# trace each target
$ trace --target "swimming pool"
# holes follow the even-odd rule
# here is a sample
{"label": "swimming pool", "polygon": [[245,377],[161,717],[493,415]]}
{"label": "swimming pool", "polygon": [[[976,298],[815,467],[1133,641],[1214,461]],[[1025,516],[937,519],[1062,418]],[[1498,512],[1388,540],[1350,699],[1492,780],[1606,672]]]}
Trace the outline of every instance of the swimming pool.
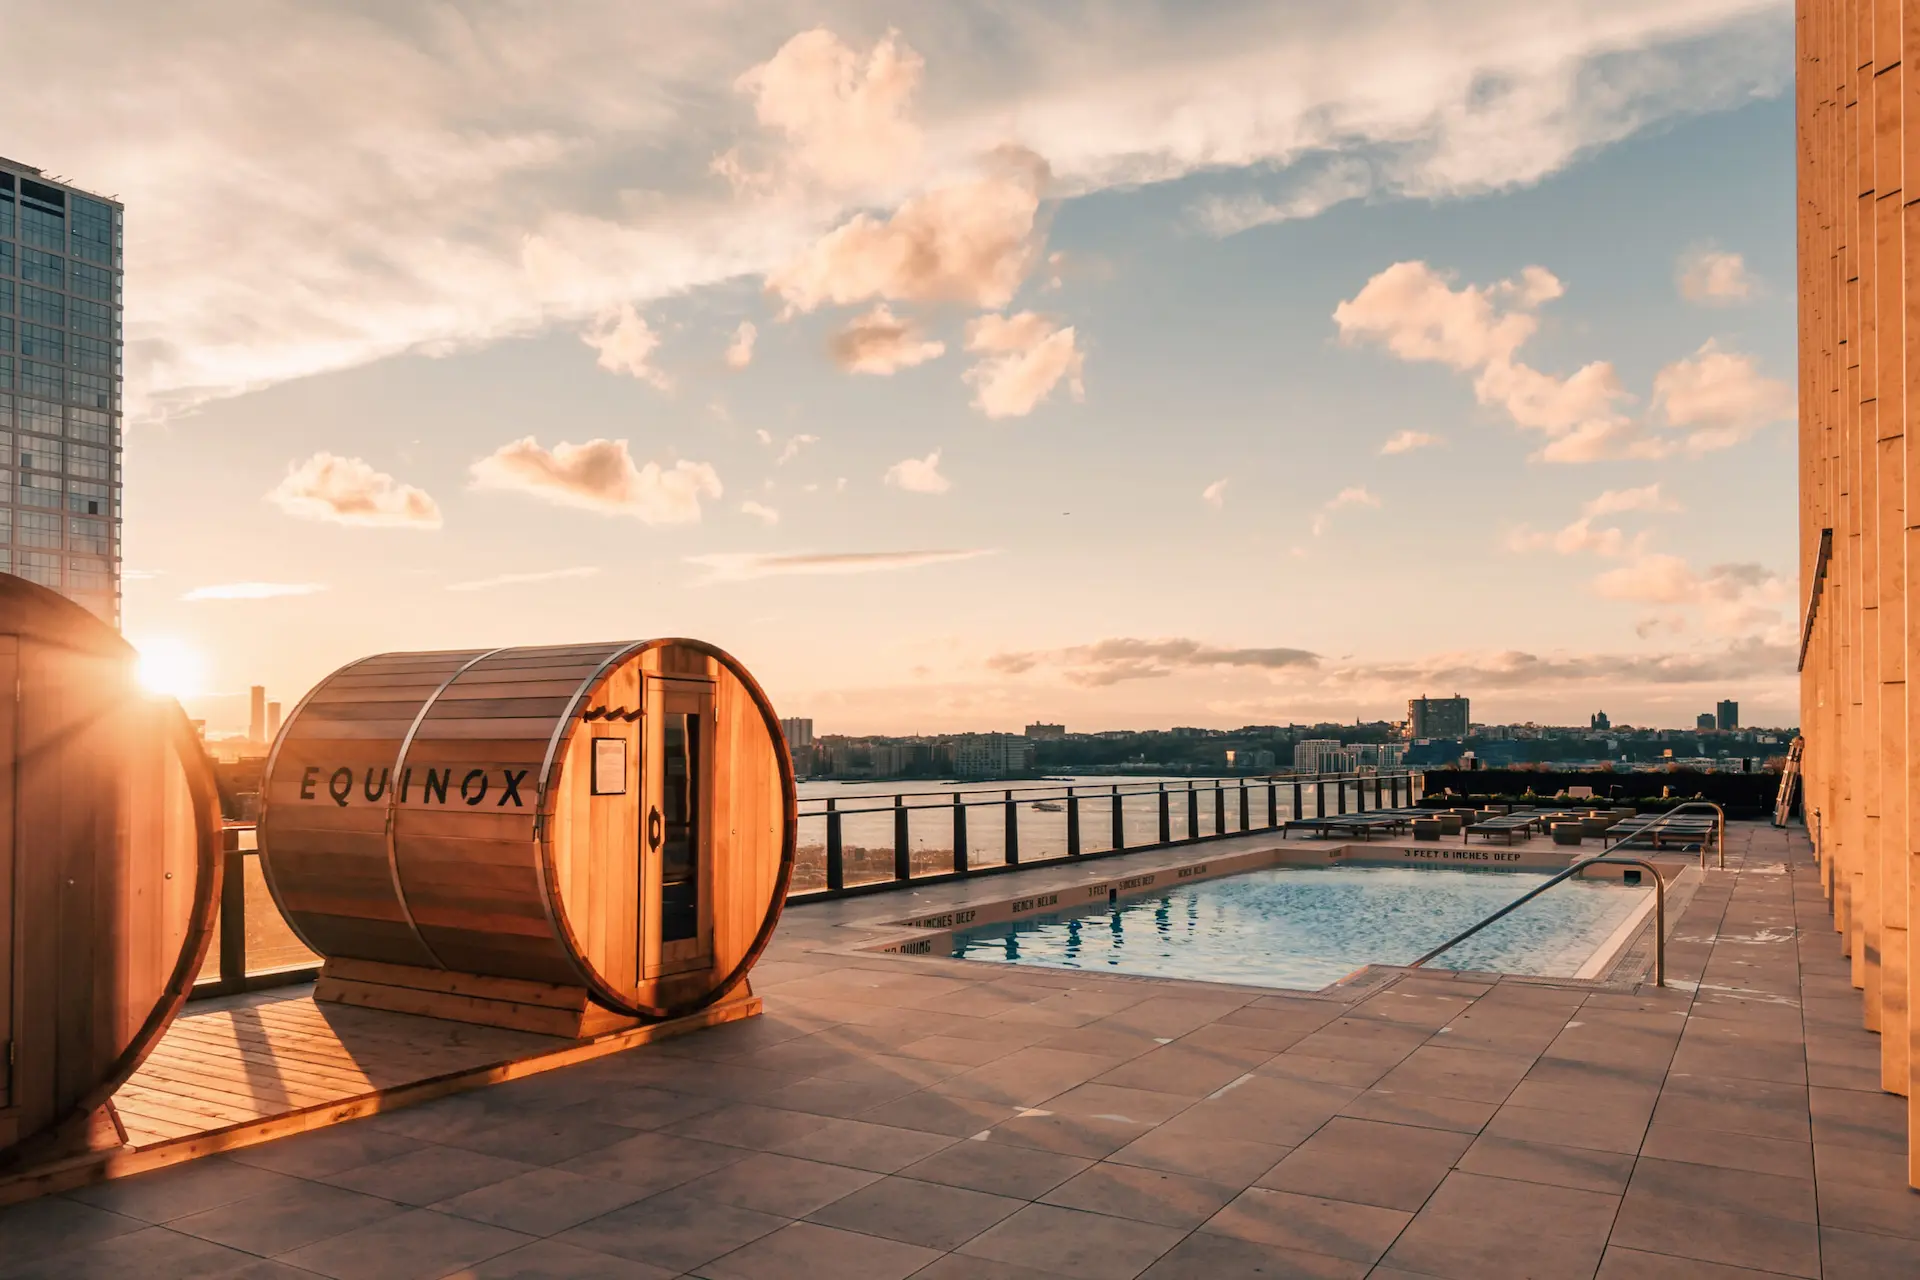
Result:
{"label": "swimming pool", "polygon": [[[1186,884],[1086,911],[1041,915],[954,931],[952,953],[956,958],[1298,989],[1319,989],[1368,964],[1405,964],[1548,879],[1547,873],[1343,865],[1324,868],[1278,867]],[[1645,911],[1653,890],[1610,881],[1575,879],[1557,887],[1431,963],[1435,967],[1563,977],[1579,976],[1601,947]]]}

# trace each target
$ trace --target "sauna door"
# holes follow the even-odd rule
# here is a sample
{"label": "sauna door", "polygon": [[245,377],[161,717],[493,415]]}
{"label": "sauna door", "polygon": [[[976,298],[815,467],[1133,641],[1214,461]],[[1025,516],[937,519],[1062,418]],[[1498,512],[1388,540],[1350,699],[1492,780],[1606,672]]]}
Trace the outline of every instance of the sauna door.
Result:
{"label": "sauna door", "polygon": [[714,685],[708,681],[649,676],[646,681],[641,832],[642,864],[642,978],[651,979],[710,967],[712,952],[712,824]]}
{"label": "sauna door", "polygon": [[[17,972],[15,944],[16,821],[14,788],[17,728],[19,638],[0,635],[0,760],[5,766],[0,768],[0,1113],[13,1103],[11,1092],[15,1058],[14,1001]],[[0,1121],[0,1146],[6,1145],[5,1121]]]}

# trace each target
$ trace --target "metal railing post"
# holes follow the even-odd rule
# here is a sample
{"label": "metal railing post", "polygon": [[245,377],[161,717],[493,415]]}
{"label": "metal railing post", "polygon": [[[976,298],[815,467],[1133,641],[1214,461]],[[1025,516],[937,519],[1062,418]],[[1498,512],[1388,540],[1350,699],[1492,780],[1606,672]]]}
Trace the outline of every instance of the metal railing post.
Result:
{"label": "metal railing post", "polygon": [[1355,793],[1356,813],[1363,814],[1367,813],[1365,786],[1366,779],[1362,776],[1355,779]]}
{"label": "metal railing post", "polygon": [[1290,820],[1297,820],[1303,817],[1303,807],[1304,793],[1302,784],[1296,781],[1292,783]]}
{"label": "metal railing post", "polygon": [[1165,783],[1159,784],[1158,803],[1158,843],[1163,845],[1171,843],[1170,802]]}
{"label": "metal railing post", "polygon": [[1225,834],[1225,801],[1223,785],[1217,780],[1214,789],[1214,836],[1219,836]]}
{"label": "metal railing post", "polygon": [[1347,802],[1347,781],[1343,778],[1336,778],[1335,787],[1337,803],[1337,816],[1344,816],[1348,813]]}
{"label": "metal railing post", "polygon": [[1267,786],[1267,829],[1273,829],[1279,825],[1278,812],[1278,792],[1277,783],[1269,779]]}
{"label": "metal railing post", "polygon": [[245,853],[239,849],[239,829],[229,829],[222,832],[223,863],[218,926],[219,948],[219,981],[223,990],[244,991],[247,975]]}
{"label": "metal railing post", "polygon": [[1017,865],[1020,859],[1017,808],[1013,790],[1009,789],[1006,793],[1005,816],[1005,860],[1007,865]]}
{"label": "metal railing post", "polygon": [[1198,793],[1190,779],[1187,788],[1187,839],[1191,841],[1200,838]]}
{"label": "metal railing post", "polygon": [[954,854],[953,859],[954,872],[965,876],[969,871],[970,852],[968,845],[966,814],[966,807],[963,801],[963,793],[955,792],[954,797],[953,828]]}
{"label": "metal railing post", "polygon": [[904,805],[904,797],[896,795],[895,800],[894,823],[894,877],[898,882],[911,879],[911,857],[909,811]]}
{"label": "metal railing post", "polygon": [[1314,785],[1315,789],[1315,818],[1327,816],[1325,785],[1324,779],[1316,777]]}
{"label": "metal railing post", "polygon": [[1242,834],[1250,829],[1250,807],[1249,790],[1244,779],[1240,782],[1239,793],[1239,827]]}
{"label": "metal railing post", "polygon": [[1113,850],[1117,851],[1125,849],[1125,836],[1123,798],[1119,784],[1113,784],[1112,791],[1111,834]]}
{"label": "metal railing post", "polygon": [[1067,791],[1067,853],[1069,857],[1077,857],[1081,855],[1080,809],[1080,799],[1070,786]]}
{"label": "metal railing post", "polygon": [[836,892],[844,889],[844,860],[842,819],[836,808],[836,799],[828,798],[826,802],[826,877],[828,891]]}

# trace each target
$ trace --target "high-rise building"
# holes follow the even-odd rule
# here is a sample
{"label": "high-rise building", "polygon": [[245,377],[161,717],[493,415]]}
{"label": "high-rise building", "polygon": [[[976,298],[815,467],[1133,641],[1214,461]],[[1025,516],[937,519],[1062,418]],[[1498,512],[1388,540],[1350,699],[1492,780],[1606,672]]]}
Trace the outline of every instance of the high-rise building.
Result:
{"label": "high-rise building", "polygon": [[1340,741],[1332,739],[1309,739],[1295,743],[1293,757],[1294,769],[1298,772],[1313,774],[1336,774],[1353,772],[1357,762],[1357,751],[1343,747]]}
{"label": "high-rise building", "polygon": [[1414,740],[1438,738],[1453,739],[1465,739],[1469,732],[1469,699],[1456,695],[1449,698],[1413,698],[1408,702],[1409,737]]}
{"label": "high-rise building", "polygon": [[248,741],[254,744],[264,744],[267,740],[265,687],[261,686],[250,686],[250,713]]}
{"label": "high-rise building", "polygon": [[1031,740],[1037,741],[1048,740],[1064,740],[1066,733],[1065,726],[1060,724],[1034,723],[1026,726],[1025,736]]}
{"label": "high-rise building", "polygon": [[266,709],[266,740],[270,743],[277,739],[282,720],[282,704],[278,701],[268,701]]}
{"label": "high-rise building", "polygon": [[999,733],[957,735],[953,740],[953,768],[958,777],[986,779],[1004,777],[1029,771],[1034,767],[1035,751],[1032,740],[1023,735]]}
{"label": "high-rise building", "polygon": [[1739,729],[1739,707],[1736,700],[1722,700],[1717,703],[1716,712],[1716,726],[1719,730],[1731,732]]}
{"label": "high-rise building", "polygon": [[50,177],[30,166],[0,157],[0,463],[13,468],[0,503],[0,568],[62,592],[116,626],[120,621],[123,207]]}
{"label": "high-rise building", "polygon": [[812,718],[786,718],[779,721],[790,751],[802,750],[813,746],[815,741],[814,724]]}
{"label": "high-rise building", "polygon": [[1714,731],[1717,726],[1716,716],[1711,713],[1700,713],[1696,719],[1696,731]]}

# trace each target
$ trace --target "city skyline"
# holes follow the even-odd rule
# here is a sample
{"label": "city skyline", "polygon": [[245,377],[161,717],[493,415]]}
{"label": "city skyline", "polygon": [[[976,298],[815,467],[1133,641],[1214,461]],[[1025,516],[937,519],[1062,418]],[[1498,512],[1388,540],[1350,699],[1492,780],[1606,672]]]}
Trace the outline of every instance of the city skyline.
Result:
{"label": "city skyline", "polygon": [[1730,696],[1761,724],[1790,722],[1799,601],[1785,511],[1793,371],[1789,10],[1741,0],[1553,4],[1526,13],[1469,3],[1436,20],[1382,1],[1331,14],[1299,6],[1152,7],[1087,39],[1038,16],[928,6],[892,30],[856,5],[657,16],[665,32],[591,4],[563,31],[478,7],[425,21],[292,10],[271,44],[208,13],[155,23],[107,5],[24,5],[9,25],[114,93],[88,114],[5,84],[9,153],[128,203],[128,629],[214,728],[243,727],[251,682],[289,703],[337,666],[374,651],[673,633],[713,640],[751,665],[782,710],[864,727],[1332,721],[1458,684],[1488,720],[1675,722]]}

